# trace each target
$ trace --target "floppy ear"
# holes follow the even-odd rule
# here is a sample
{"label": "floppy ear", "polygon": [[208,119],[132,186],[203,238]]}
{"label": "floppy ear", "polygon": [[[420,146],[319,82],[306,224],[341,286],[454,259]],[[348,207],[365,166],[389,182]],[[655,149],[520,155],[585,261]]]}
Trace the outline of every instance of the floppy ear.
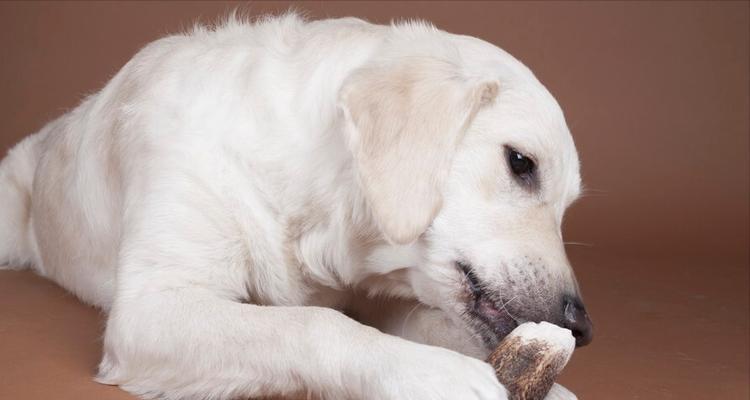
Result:
{"label": "floppy ear", "polygon": [[499,89],[496,82],[470,83],[460,75],[456,65],[433,58],[420,57],[404,59],[397,63],[364,68],[357,71],[348,78],[341,91],[340,105],[346,115],[350,149],[353,153],[358,176],[365,198],[382,233],[390,243],[405,244],[414,241],[427,229],[442,205],[441,189],[448,173],[455,150],[472,117],[482,106],[494,100]]}

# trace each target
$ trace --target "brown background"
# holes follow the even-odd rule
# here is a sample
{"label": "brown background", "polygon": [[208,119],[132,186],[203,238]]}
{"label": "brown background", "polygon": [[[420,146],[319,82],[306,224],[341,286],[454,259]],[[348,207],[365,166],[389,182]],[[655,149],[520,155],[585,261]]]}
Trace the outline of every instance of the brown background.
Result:
{"label": "brown background", "polygon": [[[307,2],[295,6],[314,18],[353,15],[384,24],[395,18],[425,18],[448,31],[476,36],[499,45],[529,65],[562,105],[579,149],[588,194],[567,213],[565,239],[582,244],[568,246],[597,329],[594,344],[577,352],[561,379],[583,399],[748,399],[748,334],[749,84],[750,10],[747,2],[577,3],[483,3]],[[5,149],[52,118],[75,106],[85,94],[98,90],[141,46],[167,33],[180,31],[198,20],[211,21],[234,7],[237,3],[159,2],[147,3],[0,3],[0,149]],[[0,398],[128,398],[119,391],[89,381],[99,355],[100,316],[50,284],[26,273],[0,272]],[[287,9],[289,3],[257,3],[242,8],[253,15]]]}

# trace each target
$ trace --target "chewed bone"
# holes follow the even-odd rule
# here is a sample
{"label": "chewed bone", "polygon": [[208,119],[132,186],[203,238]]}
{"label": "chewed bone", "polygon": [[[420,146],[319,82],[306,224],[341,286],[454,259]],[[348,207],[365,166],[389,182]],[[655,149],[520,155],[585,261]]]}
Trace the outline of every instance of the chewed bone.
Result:
{"label": "chewed bone", "polygon": [[493,353],[489,356],[488,362],[494,366],[498,379],[507,388],[509,395],[509,400],[543,400],[549,393],[551,397],[571,399],[576,397],[559,385],[550,393],[556,378],[570,359],[575,347],[575,340],[570,331],[547,322],[535,323],[529,322],[520,325],[504,338]]}

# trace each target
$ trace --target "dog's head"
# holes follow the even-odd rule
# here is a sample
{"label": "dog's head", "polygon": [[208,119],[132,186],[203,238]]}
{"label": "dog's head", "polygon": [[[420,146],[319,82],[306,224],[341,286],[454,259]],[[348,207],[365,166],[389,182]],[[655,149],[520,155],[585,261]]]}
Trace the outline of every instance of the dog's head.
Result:
{"label": "dog's head", "polygon": [[436,46],[433,39],[416,40],[407,51],[399,46],[380,61],[356,71],[345,83],[340,96],[348,127],[350,145],[363,194],[380,231],[391,244],[418,246],[421,261],[408,270],[409,284],[422,302],[442,309],[480,335],[490,348],[522,321],[549,321],[573,330],[578,345],[588,344],[592,336],[591,324],[582,304],[576,280],[565,253],[561,232],[564,211],[580,193],[579,164],[574,144],[558,104],[527,68],[494,46],[469,38],[451,37],[452,46]]}

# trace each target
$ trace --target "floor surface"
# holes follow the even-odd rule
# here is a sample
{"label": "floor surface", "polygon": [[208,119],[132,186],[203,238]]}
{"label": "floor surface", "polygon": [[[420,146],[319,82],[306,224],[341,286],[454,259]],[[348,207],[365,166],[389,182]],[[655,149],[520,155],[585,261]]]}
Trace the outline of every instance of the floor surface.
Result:
{"label": "floor surface", "polygon": [[[749,399],[748,366],[748,266],[745,262],[718,268],[710,263],[594,255],[588,249],[573,250],[571,255],[595,324],[595,340],[590,346],[578,350],[559,380],[583,399]],[[0,278],[0,399],[128,399],[133,398],[116,388],[97,384],[91,380],[100,354],[103,319],[99,312],[80,303],[55,285],[28,272],[2,271]]]}

